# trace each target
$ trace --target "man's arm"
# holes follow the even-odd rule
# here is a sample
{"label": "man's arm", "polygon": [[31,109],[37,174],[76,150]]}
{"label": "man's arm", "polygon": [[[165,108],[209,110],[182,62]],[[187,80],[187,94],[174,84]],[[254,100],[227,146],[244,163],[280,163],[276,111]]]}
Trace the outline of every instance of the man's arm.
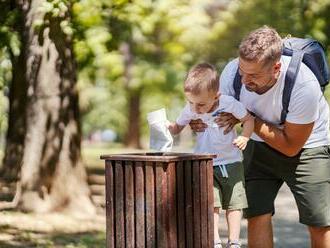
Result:
{"label": "man's arm", "polygon": [[314,122],[306,124],[297,124],[285,122],[283,129],[280,129],[271,124],[268,123],[257,117],[255,119],[255,125],[254,130],[257,135],[265,141],[268,145],[282,153],[287,156],[292,157],[298,154],[307,140],[311,133],[314,125]]}
{"label": "man's arm", "polygon": [[191,129],[193,130],[191,131],[198,132],[204,132],[207,127],[208,127],[207,124],[206,124],[200,119],[196,119],[198,120],[191,120],[189,124]]}

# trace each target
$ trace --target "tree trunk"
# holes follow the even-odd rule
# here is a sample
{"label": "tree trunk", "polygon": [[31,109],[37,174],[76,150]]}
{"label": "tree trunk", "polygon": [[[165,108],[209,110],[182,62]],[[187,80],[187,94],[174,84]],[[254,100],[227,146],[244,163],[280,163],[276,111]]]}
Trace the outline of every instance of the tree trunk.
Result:
{"label": "tree trunk", "polygon": [[141,148],[140,137],[140,107],[141,89],[132,89],[131,85],[133,61],[132,46],[129,42],[123,42],[120,47],[120,50],[123,55],[125,68],[124,75],[125,86],[127,93],[128,121],[127,125],[127,129],[124,140],[124,145],[128,147],[137,148]]}
{"label": "tree trunk", "polygon": [[124,60],[125,69],[124,73],[125,83],[125,87],[127,92],[128,104],[128,122],[127,131],[125,135],[124,142],[125,146],[135,148],[141,148],[140,137],[140,107],[141,89],[132,89],[130,84],[132,77],[133,57],[131,49],[132,45],[128,42],[123,42],[120,47],[120,51],[122,52]]}
{"label": "tree trunk", "polygon": [[[81,160],[81,132],[79,118],[78,93],[76,87],[76,71],[71,38],[62,31],[60,24],[63,20],[70,21],[70,16],[68,12],[56,18],[41,12],[40,8],[46,0],[34,0],[30,1],[18,1],[17,5],[24,19],[24,29],[22,42],[24,46],[20,53],[24,53],[26,70],[22,71],[27,88],[26,117],[25,121],[26,125],[20,180],[22,192],[18,207],[26,211],[38,212],[67,211],[78,213],[95,213],[95,208],[92,204],[86,178],[86,172]],[[37,30],[34,25],[36,20],[44,20],[44,26]],[[23,67],[16,70],[24,69]]]}
{"label": "tree trunk", "polygon": [[[26,62],[25,53],[21,53],[17,58],[11,53],[12,71],[12,80],[10,85],[9,98],[9,111],[8,126],[6,138],[5,156],[4,157],[0,174],[0,178],[9,182],[16,181],[20,178],[19,177],[22,161],[26,128],[25,118],[26,106],[26,97],[27,87],[25,77],[26,67],[25,60]],[[22,19],[18,18],[19,25],[17,26],[23,27]],[[22,44],[22,50],[25,50],[25,44]]]}

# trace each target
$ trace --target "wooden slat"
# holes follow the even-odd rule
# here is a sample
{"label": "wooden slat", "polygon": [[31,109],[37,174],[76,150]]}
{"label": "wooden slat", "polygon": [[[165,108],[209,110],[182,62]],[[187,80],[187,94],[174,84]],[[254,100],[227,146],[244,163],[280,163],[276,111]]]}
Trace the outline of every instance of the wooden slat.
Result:
{"label": "wooden slat", "polygon": [[146,188],[145,187],[146,197],[146,243],[147,241],[146,247],[156,247],[156,231],[155,224],[156,226],[155,219],[155,183],[153,163],[151,162],[146,162],[145,173],[146,174],[145,178],[145,182]]}
{"label": "wooden slat", "polygon": [[178,227],[177,233],[178,237],[177,236],[178,242],[178,248],[185,248],[185,196],[185,185],[184,166],[184,162],[181,161],[177,163],[176,169],[177,195],[177,219],[178,223],[177,227]]}
{"label": "wooden slat", "polygon": [[210,159],[207,163],[207,181],[208,193],[207,197],[208,201],[207,207],[208,205],[208,219],[207,217],[208,223],[208,243],[209,241],[208,247],[213,247],[214,241],[214,203],[213,184],[213,161],[211,160]]}
{"label": "wooden slat", "polygon": [[124,218],[124,179],[122,162],[120,161],[116,161],[115,164],[115,231],[115,241],[116,247],[124,247],[125,245],[125,239]]}
{"label": "wooden slat", "polygon": [[200,227],[201,220],[200,209],[201,211],[200,192],[200,170],[199,161],[193,161],[192,171],[193,173],[193,177],[192,175],[193,183],[192,181],[193,187],[193,206],[194,234],[194,247],[198,248],[201,247],[201,225]]}
{"label": "wooden slat", "polygon": [[168,192],[168,216],[169,224],[168,231],[169,229],[168,236],[168,243],[169,247],[177,247],[177,212],[176,191],[176,162],[172,162],[168,164],[167,172]]}
{"label": "wooden slat", "polygon": [[205,160],[200,162],[200,186],[201,206],[201,245],[203,248],[207,248],[208,246],[208,205],[207,207],[208,202],[208,198],[207,172],[207,165]]}
{"label": "wooden slat", "polygon": [[129,248],[133,248],[135,245],[135,237],[134,232],[135,234],[134,225],[134,177],[132,163],[131,161],[127,161],[124,168],[125,174],[125,224],[126,228],[125,229],[126,247]]}
{"label": "wooden slat", "polygon": [[167,248],[167,236],[166,223],[167,211],[166,204],[167,190],[166,175],[163,167],[163,163],[156,162],[156,167],[156,219],[156,231],[157,243],[157,247],[162,247]]}
{"label": "wooden slat", "polygon": [[149,161],[141,162],[126,161],[125,167],[122,161],[115,161],[111,166],[111,161],[106,160],[106,204],[107,210],[106,214],[107,220],[106,224],[107,232],[106,242],[108,247],[188,247],[213,247],[213,165],[211,160],[191,160],[175,162],[153,162]]}
{"label": "wooden slat", "polygon": [[141,162],[136,162],[134,169],[135,169],[135,235],[136,247],[141,247],[141,248],[145,247],[145,205],[144,186],[144,182],[143,163]]}
{"label": "wooden slat", "polygon": [[192,248],[194,240],[193,239],[194,235],[193,228],[193,215],[192,188],[192,162],[190,161],[185,161],[185,204],[185,215],[186,235],[186,247],[188,248]]}
{"label": "wooden slat", "polygon": [[113,248],[115,247],[114,240],[114,200],[113,193],[114,195],[113,172],[113,167],[110,160],[109,162],[107,159],[106,164],[105,178],[106,186],[106,237],[106,244],[107,248]]}

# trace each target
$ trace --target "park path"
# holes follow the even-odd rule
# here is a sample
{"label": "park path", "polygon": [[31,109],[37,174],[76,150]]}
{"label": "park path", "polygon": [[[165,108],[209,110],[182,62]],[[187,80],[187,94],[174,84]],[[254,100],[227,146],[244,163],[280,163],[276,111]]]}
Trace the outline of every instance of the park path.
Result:
{"label": "park path", "polygon": [[[276,199],[275,204],[276,212],[273,219],[274,234],[275,248],[309,248],[309,239],[307,230],[305,226],[299,223],[298,218],[298,211],[294,201],[294,199],[289,189],[286,185],[283,185]],[[243,220],[242,222],[241,239],[243,247],[247,247],[247,221]],[[221,229],[221,236],[226,238],[226,231]],[[221,219],[222,223],[226,223],[224,218],[222,215]],[[223,239],[224,241],[227,239]]]}

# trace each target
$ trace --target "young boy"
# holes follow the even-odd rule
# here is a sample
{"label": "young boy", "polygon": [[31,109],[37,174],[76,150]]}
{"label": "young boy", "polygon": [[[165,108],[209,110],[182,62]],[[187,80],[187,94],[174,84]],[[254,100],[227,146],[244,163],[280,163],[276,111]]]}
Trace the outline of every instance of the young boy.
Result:
{"label": "young boy", "polygon": [[[241,215],[241,210],[247,207],[247,203],[244,185],[244,176],[241,153],[240,150],[244,150],[254,128],[254,119],[240,102],[231,96],[223,95],[219,92],[219,78],[214,67],[207,63],[202,63],[195,66],[190,70],[184,83],[184,90],[185,96],[188,102],[182,111],[175,123],[171,123],[168,127],[172,135],[180,133],[185,126],[189,124],[191,120],[198,119],[202,119],[208,126],[204,132],[197,132],[197,143],[195,149],[195,153],[207,153],[218,154],[214,161],[214,200],[214,238],[215,242],[214,247],[218,248],[222,247],[219,235],[219,212],[220,208],[226,210],[226,216],[228,228],[228,242],[226,247],[235,248],[240,247],[239,239]],[[234,129],[224,136],[224,128],[221,128],[213,121],[220,112],[227,112],[232,114],[243,123],[243,128],[242,133],[238,138]]]}

